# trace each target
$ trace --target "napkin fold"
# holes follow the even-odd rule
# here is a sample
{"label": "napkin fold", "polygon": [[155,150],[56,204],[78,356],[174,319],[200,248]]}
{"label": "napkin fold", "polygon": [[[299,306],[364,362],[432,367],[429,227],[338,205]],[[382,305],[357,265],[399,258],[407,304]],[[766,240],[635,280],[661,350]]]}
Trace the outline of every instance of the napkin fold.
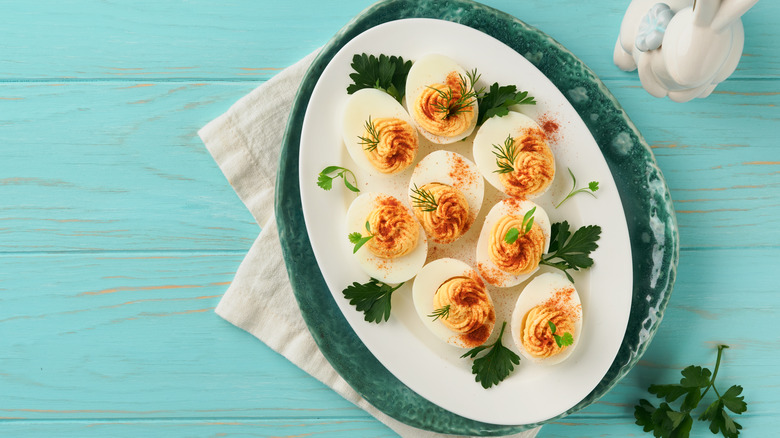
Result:
{"label": "napkin fold", "polygon": [[[228,111],[202,128],[198,134],[233,188],[261,227],[261,232],[238,269],[234,279],[215,310],[217,314],[234,325],[249,332],[271,348],[354,404],[363,409],[403,437],[435,438],[449,436],[421,430],[402,423],[386,415],[368,403],[341,378],[319,350],[300,313],[288,279],[273,211],[275,182],[280,149],[287,121],[296,92],[306,71],[316,55],[315,51],[257,88],[234,104]],[[540,428],[513,435],[518,438],[533,438]]]}

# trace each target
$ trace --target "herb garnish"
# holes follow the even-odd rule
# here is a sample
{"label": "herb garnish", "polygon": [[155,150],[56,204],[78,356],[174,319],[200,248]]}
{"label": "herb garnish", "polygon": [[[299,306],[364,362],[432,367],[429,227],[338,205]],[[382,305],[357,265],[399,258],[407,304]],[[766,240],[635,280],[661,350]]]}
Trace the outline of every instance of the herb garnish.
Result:
{"label": "herb garnish", "polygon": [[[742,427],[729,416],[726,409],[736,414],[741,414],[748,409],[742,393],[743,387],[734,385],[721,395],[714,386],[720,363],[723,349],[728,348],[728,345],[719,345],[714,372],[710,373],[710,369],[691,365],[682,370],[680,384],[652,385],[648,388],[649,392],[667,401],[657,408],[647,400],[641,399],[635,409],[636,424],[643,427],[644,432],[653,432],[654,437],[688,437],[692,428],[693,420],[691,413],[698,405],[711,387],[717,397],[698,418],[699,421],[710,421],[709,429],[714,434],[720,433],[727,438],[737,438]],[[668,404],[685,395],[678,412]]]}
{"label": "herb garnish", "polygon": [[503,381],[514,369],[514,365],[518,365],[520,361],[520,357],[502,344],[502,337],[507,323],[504,321],[497,340],[491,345],[475,347],[460,357],[463,358],[468,357],[473,358],[485,349],[491,349],[487,353],[481,357],[474,359],[472,367],[472,373],[476,376],[475,381],[480,383],[486,389]]}
{"label": "herb garnish", "polygon": [[359,144],[364,145],[364,149],[368,151],[373,151],[379,145],[380,139],[381,131],[377,130],[376,127],[372,121],[370,114],[369,117],[365,124],[366,131],[368,132],[368,137],[358,136],[359,140],[360,140]]}
{"label": "herb garnish", "polygon": [[373,278],[372,277],[369,282],[362,284],[355,282],[342,291],[345,298],[349,300],[349,304],[355,306],[358,311],[364,312],[365,316],[365,321],[378,323],[388,320],[391,312],[391,294],[405,283],[401,283],[394,287]]}
{"label": "herb garnish", "polygon": [[[528,233],[531,229],[534,223],[534,219],[533,215],[537,207],[532,207],[524,216],[521,227],[523,228],[523,236]],[[504,241],[509,244],[513,244],[521,236],[518,229],[514,227],[509,229],[504,237]]]}
{"label": "herb garnish", "polygon": [[427,316],[433,318],[432,322],[433,321],[435,321],[440,318],[444,319],[448,318],[451,305],[449,304],[448,304],[445,306],[437,309]]}
{"label": "herb garnish", "polygon": [[512,105],[535,105],[536,103],[533,96],[528,96],[528,92],[524,91],[518,92],[516,85],[501,86],[496,82],[491,85],[488,92],[479,97],[479,114],[477,124],[481,125],[488,119],[494,116],[502,117],[508,114],[509,110],[508,107]]}
{"label": "herb garnish", "polygon": [[570,332],[566,332],[562,335],[556,335],[557,328],[555,324],[550,320],[548,320],[548,324],[550,328],[557,346],[560,348],[574,344],[573,343],[573,337]]}
{"label": "herb garnish", "polygon": [[404,62],[402,57],[382,55],[377,56],[364,54],[353,55],[351,66],[355,72],[349,75],[353,82],[347,88],[347,93],[352,94],[360,89],[369,88],[375,88],[384,91],[393,97],[400,103],[404,95],[407,76],[412,64],[411,60]]}
{"label": "herb garnish", "polygon": [[411,193],[415,193],[411,197],[414,208],[418,208],[425,212],[432,212],[437,210],[438,204],[433,193],[427,190],[418,188],[415,183]]}
{"label": "herb garnish", "polygon": [[[338,177],[343,178],[346,187],[353,192],[359,192],[360,190],[356,187],[357,183],[356,178],[353,172],[346,168],[338,166],[328,166],[319,173],[318,178],[317,185],[324,190],[331,190],[332,186],[332,180]],[[333,175],[328,175],[337,172]],[[352,182],[349,181],[350,178]]]}
{"label": "herb garnish", "polygon": [[[551,229],[549,252],[542,257],[539,265],[547,265],[562,270],[570,281],[574,282],[567,269],[577,270],[587,268],[593,265],[593,261],[588,254],[599,247],[596,242],[600,237],[601,227],[596,225],[584,226],[576,230],[573,235],[569,230],[569,225],[567,221],[552,224]],[[560,261],[552,261],[557,258]]]}
{"label": "herb garnish", "polygon": [[587,193],[596,198],[594,192],[598,190],[599,182],[595,181],[589,182],[588,187],[585,187],[575,190],[576,186],[576,179],[573,173],[570,168],[566,168],[571,176],[573,181],[572,188],[567,196],[559,203],[554,207],[557,208],[561,205],[567,200],[573,196],[579,193]]}
{"label": "herb garnish", "polygon": [[517,155],[517,152],[514,140],[509,133],[503,145],[504,146],[494,144],[493,147],[495,150],[491,152],[496,156],[496,162],[498,169],[492,172],[501,174],[514,171],[514,161]]}
{"label": "herb garnish", "polygon": [[365,227],[369,234],[368,236],[362,236],[361,233],[357,232],[350,233],[348,236],[350,243],[354,244],[353,254],[357,252],[363,245],[375,236],[371,233],[369,220],[365,222]]}
{"label": "herb garnish", "polygon": [[477,74],[477,70],[475,69],[465,75],[465,77],[459,73],[459,96],[455,99],[453,91],[450,87],[446,87],[446,90],[442,90],[429,86],[428,88],[434,90],[445,103],[436,103],[433,105],[437,112],[442,113],[445,119],[453,115],[459,114],[478,101],[478,97],[484,91],[484,87],[478,90],[475,89],[476,82],[480,79],[481,75]]}

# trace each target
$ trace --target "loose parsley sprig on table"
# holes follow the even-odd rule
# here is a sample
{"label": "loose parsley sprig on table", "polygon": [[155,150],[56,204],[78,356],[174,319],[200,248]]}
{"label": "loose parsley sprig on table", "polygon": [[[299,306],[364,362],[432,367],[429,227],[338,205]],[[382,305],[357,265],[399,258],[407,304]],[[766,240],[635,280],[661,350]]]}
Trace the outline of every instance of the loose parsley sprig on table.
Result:
{"label": "loose parsley sprig on table", "polygon": [[366,131],[368,132],[368,137],[358,136],[359,140],[359,144],[363,145],[365,150],[372,151],[378,147],[380,140],[381,131],[377,130],[372,120],[370,114],[369,117],[365,124]]}
{"label": "loose parsley sprig on table", "polygon": [[444,90],[432,87],[428,87],[436,92],[444,103],[437,103],[433,105],[437,112],[442,113],[445,118],[459,114],[479,100],[478,99],[483,92],[485,88],[475,89],[476,83],[482,76],[478,74],[476,68],[464,76],[459,73],[459,96],[456,100],[452,89],[448,87]]}
{"label": "loose parsley sprig on table", "polygon": [[319,173],[318,178],[317,185],[324,190],[331,190],[332,186],[332,180],[338,177],[342,177],[346,187],[351,191],[356,193],[360,191],[356,186],[357,184],[356,178],[353,172],[346,168],[338,166],[328,166]]}
{"label": "loose parsley sprig on table", "polygon": [[448,304],[443,307],[436,309],[430,314],[426,316],[430,317],[434,319],[431,321],[435,321],[440,318],[444,319],[448,318],[451,305],[449,304]]}
{"label": "loose parsley sprig on table", "polygon": [[514,171],[514,161],[517,156],[516,146],[512,137],[509,133],[503,145],[494,144],[492,153],[496,156],[496,164],[499,168],[492,172],[501,174]]}
{"label": "loose parsley sprig on table", "polygon": [[569,225],[567,221],[552,224],[551,229],[549,252],[541,257],[540,265],[546,265],[559,269],[565,273],[569,281],[573,282],[571,275],[566,271],[570,269],[576,270],[588,268],[593,265],[593,261],[589,254],[599,246],[596,242],[600,237],[601,227],[596,225],[584,226],[576,230],[573,235],[569,230]]}
{"label": "loose parsley sprig on table", "polygon": [[415,183],[412,191],[411,200],[412,198],[413,207],[418,208],[425,212],[431,212],[436,211],[438,207],[438,203],[433,193],[430,191],[424,189],[418,188]]}
{"label": "loose parsley sprig on table", "polygon": [[598,191],[599,181],[593,181],[589,182],[588,187],[584,187],[576,190],[576,179],[573,173],[570,168],[566,168],[571,176],[573,181],[572,188],[567,196],[559,203],[555,207],[556,209],[561,206],[564,202],[575,195],[579,193],[587,193],[596,198],[594,192]]}
{"label": "loose parsley sprig on table", "polygon": [[393,97],[400,103],[404,97],[407,76],[412,64],[411,60],[404,62],[402,57],[382,55],[377,56],[364,54],[353,55],[351,66],[355,72],[349,75],[353,82],[347,88],[347,93],[351,94],[363,88],[375,88],[384,91]]}
{"label": "loose parsley sprig on table", "polygon": [[479,97],[479,114],[477,124],[481,125],[488,119],[494,116],[502,117],[508,114],[509,110],[508,107],[514,105],[535,105],[536,102],[533,96],[529,96],[527,91],[518,91],[515,85],[500,86],[497,82],[491,85],[488,92]]}
{"label": "loose parsley sprig on table", "polygon": [[570,332],[566,332],[562,335],[556,335],[557,328],[555,324],[550,320],[548,320],[548,324],[551,330],[551,332],[558,347],[561,348],[565,346],[573,345],[573,336]]}
{"label": "loose parsley sprig on table", "polygon": [[391,294],[405,283],[401,283],[393,287],[376,279],[371,278],[369,282],[362,284],[355,282],[342,291],[345,298],[349,300],[349,304],[355,306],[358,311],[364,312],[364,317],[365,321],[378,323],[389,320],[391,309]]}
{"label": "loose parsley sprig on table", "polygon": [[[537,207],[532,207],[524,216],[521,227],[524,229],[522,235],[527,234],[531,229],[533,225],[534,221],[534,214]],[[504,237],[504,241],[509,244],[514,244],[521,235],[518,229],[514,227],[509,229]]]}
{"label": "loose parsley sprig on table", "polygon": [[518,365],[520,361],[520,357],[508,348],[502,345],[502,337],[507,323],[504,321],[497,340],[491,345],[475,347],[461,356],[461,358],[474,358],[484,350],[490,349],[486,354],[473,360],[472,373],[476,376],[475,381],[480,383],[486,389],[503,381],[514,369],[514,365]]}
{"label": "loose parsley sprig on table", "polygon": [[366,220],[365,227],[369,234],[368,236],[362,236],[361,233],[357,232],[350,233],[348,236],[350,243],[354,244],[353,254],[357,252],[363,245],[375,236],[371,233],[370,227],[370,223]]}
{"label": "loose parsley sprig on table", "polygon": [[[703,413],[698,417],[699,421],[710,421],[709,429],[714,434],[720,433],[727,438],[737,438],[742,427],[729,416],[726,409],[738,415],[746,411],[748,406],[741,395],[743,389],[740,385],[734,385],[721,395],[714,386],[721,360],[722,352],[728,345],[719,345],[714,373],[710,373],[709,369],[691,365],[681,371],[683,377],[678,384],[652,385],[648,388],[649,392],[666,401],[657,408],[647,400],[641,399],[635,409],[636,424],[643,427],[644,432],[653,432],[654,437],[663,438],[677,437],[682,438],[689,437],[693,422],[692,412],[698,405],[711,387],[718,398],[709,405]],[[668,404],[684,396],[679,410],[675,410]]]}

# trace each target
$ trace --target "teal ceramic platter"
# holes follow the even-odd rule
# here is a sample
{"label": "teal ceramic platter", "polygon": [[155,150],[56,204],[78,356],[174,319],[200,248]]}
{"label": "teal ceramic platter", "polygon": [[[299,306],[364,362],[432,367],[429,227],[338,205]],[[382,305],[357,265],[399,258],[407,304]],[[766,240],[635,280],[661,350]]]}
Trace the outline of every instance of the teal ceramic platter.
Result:
{"label": "teal ceramic platter", "polygon": [[314,62],[302,84],[291,115],[282,153],[277,191],[277,219],[290,278],[303,315],[320,348],[339,373],[364,397],[382,411],[410,425],[440,432],[474,435],[499,435],[517,432],[535,424],[500,425],[472,420],[451,413],[421,397],[404,385],[377,360],[354,333],[330,294],[312,252],[311,244],[305,234],[297,232],[305,227],[301,211],[301,190],[298,182],[299,150],[303,117],[316,83],[337,52],[361,33],[385,22],[414,17],[441,18],[459,23],[494,37],[531,61],[570,101],[598,145],[611,172],[623,203],[633,257],[633,294],[626,334],[616,345],[617,355],[590,393],[570,404],[562,415],[580,409],[598,399],[635,364],[655,331],[670,293],[677,259],[677,237],[674,217],[668,192],[648,147],[607,90],[581,62],[545,35],[502,13],[471,2],[448,2],[445,7],[414,2],[388,2],[375,5],[349,24],[323,50]]}

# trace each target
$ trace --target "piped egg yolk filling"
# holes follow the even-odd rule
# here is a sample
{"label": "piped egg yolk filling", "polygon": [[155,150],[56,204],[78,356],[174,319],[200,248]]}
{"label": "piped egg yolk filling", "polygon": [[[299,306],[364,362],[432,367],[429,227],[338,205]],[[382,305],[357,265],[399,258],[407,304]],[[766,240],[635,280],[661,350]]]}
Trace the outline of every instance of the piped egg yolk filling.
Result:
{"label": "piped egg yolk filling", "polygon": [[400,257],[408,254],[416,247],[419,234],[419,226],[413,217],[409,214],[407,209],[397,200],[390,197],[378,199],[378,205],[366,218],[369,223],[370,233],[374,236],[364,244],[373,254],[379,257],[390,259]]}
{"label": "piped egg yolk filling", "polygon": [[546,358],[558,354],[568,347],[566,346],[558,347],[548,322],[551,320],[556,327],[555,335],[562,336],[567,332],[575,336],[575,323],[576,319],[572,317],[571,312],[548,305],[540,305],[533,308],[524,316],[520,333],[522,344],[526,351],[532,356],[538,358]]}
{"label": "piped egg yolk filling", "polygon": [[461,98],[461,88],[468,88],[469,84],[463,84],[457,72],[453,71],[449,73],[444,84],[439,83],[433,84],[425,88],[418,97],[413,107],[413,116],[420,127],[431,134],[448,137],[452,137],[464,133],[470,126],[475,116],[473,109],[473,102],[453,113],[446,111]]}
{"label": "piped egg yolk filling", "polygon": [[546,189],[553,180],[555,173],[555,164],[553,154],[546,140],[546,134],[535,127],[526,131],[521,137],[513,139],[516,147],[516,155],[513,164],[513,172],[501,173],[499,177],[504,188],[510,196],[522,198],[539,193]]}
{"label": "piped egg yolk filling", "polygon": [[450,306],[446,316],[439,319],[445,326],[454,332],[460,334],[460,340],[465,347],[473,347],[483,344],[490,335],[492,326],[495,322],[495,312],[484,285],[480,279],[467,276],[452,277],[441,284],[434,295],[433,300],[434,309],[440,309]]}
{"label": "piped egg yolk filling", "polygon": [[436,209],[431,211],[425,211],[424,207],[418,205],[412,209],[428,235],[432,237],[437,243],[450,243],[457,239],[467,231],[471,224],[468,202],[462,192],[456,188],[442,183],[434,182],[422,186],[421,190],[431,193],[436,201]]}
{"label": "piped egg yolk filling", "polygon": [[507,215],[502,217],[496,222],[491,231],[489,241],[489,257],[500,270],[515,275],[523,275],[533,272],[538,266],[545,247],[545,234],[535,221],[530,230],[512,243],[506,243],[505,237],[511,228],[515,228],[522,234],[524,228],[522,222],[523,218],[511,215]]}
{"label": "piped egg yolk filling", "polygon": [[[411,164],[415,157],[418,149],[418,137],[415,128],[404,120],[396,118],[379,118],[371,121],[376,137],[376,143],[364,147],[364,151],[369,161],[378,171],[387,174],[392,174],[402,171]],[[375,135],[366,130],[363,138],[371,138]]]}

